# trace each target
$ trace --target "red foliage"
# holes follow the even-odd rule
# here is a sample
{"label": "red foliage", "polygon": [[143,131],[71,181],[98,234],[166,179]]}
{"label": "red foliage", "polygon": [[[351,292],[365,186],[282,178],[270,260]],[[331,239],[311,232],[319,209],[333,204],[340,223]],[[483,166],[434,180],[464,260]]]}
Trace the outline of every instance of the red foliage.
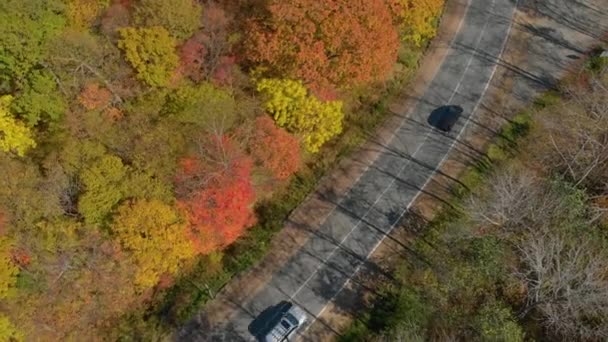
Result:
{"label": "red foliage", "polygon": [[230,55],[231,45],[229,41],[229,33],[228,28],[232,20],[220,6],[214,2],[210,2],[205,7],[202,20],[203,24],[202,30],[194,35],[187,41],[183,45],[180,50],[181,61],[180,72],[196,81],[200,81],[204,79],[210,79],[219,84],[224,84],[230,82],[233,68],[235,64],[235,59]]}
{"label": "red foliage", "polygon": [[201,69],[203,68],[203,60],[206,53],[204,42],[205,36],[199,32],[194,35],[184,43],[180,49],[180,60],[181,58],[180,72],[196,81],[200,81],[202,77]]}
{"label": "red foliage", "polygon": [[191,189],[190,193],[180,201],[180,206],[186,210],[191,228],[191,237],[198,252],[204,254],[226,246],[235,241],[249,227],[255,223],[252,205],[255,200],[255,194],[251,179],[252,161],[246,155],[242,154],[229,138],[225,137],[211,139],[211,155],[192,157],[183,159],[181,163],[182,168],[177,178],[178,190],[181,186],[183,195],[185,182],[185,189]]}
{"label": "red foliage", "polygon": [[386,79],[396,60],[399,41],[391,13],[385,0],[269,0],[266,9],[269,17],[263,17],[250,22],[246,31],[245,56],[252,62],[270,68],[273,73],[304,80],[313,91],[331,86],[344,87]]}
{"label": "red foliage", "polygon": [[13,249],[11,252],[11,258],[14,263],[22,267],[25,267],[29,265],[31,261],[31,257],[30,256],[25,250],[19,249]]}
{"label": "red foliage", "polygon": [[256,119],[254,132],[250,147],[252,156],[257,160],[266,168],[272,172],[274,177],[280,180],[286,179],[299,169],[301,163],[299,143],[297,139],[286,131],[276,126],[271,118],[267,116],[261,116]]}

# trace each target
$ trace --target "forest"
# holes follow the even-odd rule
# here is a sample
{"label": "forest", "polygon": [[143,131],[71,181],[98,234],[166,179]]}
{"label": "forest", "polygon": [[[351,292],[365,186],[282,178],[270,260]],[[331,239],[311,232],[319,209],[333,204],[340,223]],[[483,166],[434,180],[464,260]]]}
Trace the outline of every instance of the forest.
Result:
{"label": "forest", "polygon": [[289,213],[335,160],[363,141],[358,127],[371,127],[382,120],[382,100],[373,95],[403,84],[415,69],[426,44],[434,35],[444,0],[4,0],[0,2],[0,340],[40,340],[155,339],[189,317],[232,275],[262,257],[269,240]]}
{"label": "forest", "polygon": [[562,81],[558,89],[542,95],[532,107],[520,113],[504,127],[487,149],[487,156],[463,174],[450,202],[431,223],[415,218],[404,226],[412,232],[406,246],[413,252],[394,267],[394,279],[383,284],[369,311],[359,316],[341,340],[349,341],[605,341],[608,337],[608,198],[608,61],[595,55],[584,66]]}

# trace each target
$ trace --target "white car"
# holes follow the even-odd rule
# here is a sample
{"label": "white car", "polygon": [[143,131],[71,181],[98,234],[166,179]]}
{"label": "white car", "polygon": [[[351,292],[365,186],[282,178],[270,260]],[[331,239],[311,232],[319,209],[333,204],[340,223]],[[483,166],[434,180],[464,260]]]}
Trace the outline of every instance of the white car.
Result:
{"label": "white car", "polygon": [[298,329],[306,323],[307,317],[304,311],[296,305],[292,305],[289,310],[285,313],[273,328],[263,337],[262,341],[267,342],[276,342],[289,341],[289,338],[293,336]]}

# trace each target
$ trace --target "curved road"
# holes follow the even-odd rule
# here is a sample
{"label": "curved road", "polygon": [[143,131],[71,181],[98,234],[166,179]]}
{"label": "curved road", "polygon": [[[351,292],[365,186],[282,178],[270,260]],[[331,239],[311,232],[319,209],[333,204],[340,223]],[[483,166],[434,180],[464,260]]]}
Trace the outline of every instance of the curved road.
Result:
{"label": "curved road", "polygon": [[[324,220],[318,231],[272,276],[272,280],[256,293],[250,295],[245,302],[240,303],[242,310],[233,314],[231,320],[220,326],[212,327],[212,331],[182,331],[177,339],[186,340],[250,341],[255,339],[249,330],[253,317],[284,300],[296,303],[307,311],[310,325],[323,312],[327,305],[342,289],[347,282],[399,221],[427,184],[470,122],[496,70],[495,62],[501,54],[511,27],[511,20],[516,8],[516,0],[470,0],[466,13],[447,55],[426,92],[409,113],[405,113],[401,126],[395,129],[394,136],[375,160],[340,200],[338,204]],[[463,107],[463,115],[449,134],[444,134],[430,127],[427,122],[428,115],[435,109],[448,104]],[[299,332],[305,335],[306,328]]]}

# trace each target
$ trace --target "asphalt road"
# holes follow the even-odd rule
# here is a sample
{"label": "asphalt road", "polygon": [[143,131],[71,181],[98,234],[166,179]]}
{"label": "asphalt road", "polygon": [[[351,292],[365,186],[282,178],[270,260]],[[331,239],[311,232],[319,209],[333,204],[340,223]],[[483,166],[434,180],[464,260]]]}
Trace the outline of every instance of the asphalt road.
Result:
{"label": "asphalt road", "polygon": [[[471,121],[496,69],[495,62],[501,54],[511,27],[511,20],[516,7],[515,0],[471,0],[466,15],[443,63],[424,95],[409,113],[403,113],[403,122],[388,145],[382,146],[383,151],[354,184],[325,219],[318,231],[280,270],[273,274],[272,280],[260,291],[241,304],[242,310],[223,325],[195,335],[181,336],[181,340],[255,341],[252,332],[263,330],[264,322],[273,317],[277,305],[282,301],[290,301],[302,307],[309,315],[309,325],[315,320],[385,237],[396,225],[427,183]],[[450,133],[446,134],[435,129],[427,123],[428,116],[433,110],[446,105],[462,106],[463,114]],[[266,316],[252,324],[252,316]],[[305,334],[305,328],[299,332]]]}

